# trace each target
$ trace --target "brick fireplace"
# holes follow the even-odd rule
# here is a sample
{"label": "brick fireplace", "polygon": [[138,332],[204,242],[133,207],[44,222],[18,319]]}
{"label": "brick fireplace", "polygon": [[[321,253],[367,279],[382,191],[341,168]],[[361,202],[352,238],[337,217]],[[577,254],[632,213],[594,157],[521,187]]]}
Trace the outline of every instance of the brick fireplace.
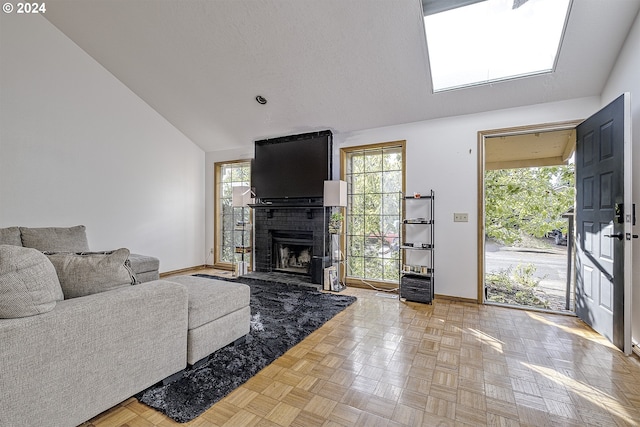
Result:
{"label": "brick fireplace", "polygon": [[326,232],[328,218],[325,218],[323,206],[312,205],[282,206],[274,204],[270,205],[251,205],[254,209],[254,254],[255,272],[267,272],[278,271],[297,274],[311,275],[315,263],[322,259],[323,252],[328,251],[329,246],[328,241],[323,244],[323,239],[328,238]]}

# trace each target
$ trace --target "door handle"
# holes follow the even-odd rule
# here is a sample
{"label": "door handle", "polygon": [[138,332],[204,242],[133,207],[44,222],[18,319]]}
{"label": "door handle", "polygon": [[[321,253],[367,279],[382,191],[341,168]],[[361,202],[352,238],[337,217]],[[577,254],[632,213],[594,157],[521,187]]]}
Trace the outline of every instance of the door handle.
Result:
{"label": "door handle", "polygon": [[622,240],[624,239],[624,235],[621,231],[620,233],[609,235],[604,235],[604,237],[615,238],[620,239],[618,240]]}

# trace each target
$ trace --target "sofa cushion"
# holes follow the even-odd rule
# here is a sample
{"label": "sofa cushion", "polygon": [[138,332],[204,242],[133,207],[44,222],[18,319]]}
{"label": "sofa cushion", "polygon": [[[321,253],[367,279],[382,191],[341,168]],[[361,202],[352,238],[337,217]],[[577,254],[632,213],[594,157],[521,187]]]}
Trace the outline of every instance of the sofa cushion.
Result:
{"label": "sofa cushion", "polygon": [[85,252],[90,250],[88,244],[86,233],[86,227],[82,225],[70,227],[56,227],[36,228],[20,227],[22,243],[22,246],[37,249],[41,251],[74,252]]}
{"label": "sofa cushion", "polygon": [[0,228],[0,245],[7,245],[22,246],[20,231],[19,227],[9,227],[7,228]]}
{"label": "sofa cushion", "polygon": [[44,254],[37,250],[13,245],[0,245],[0,318],[14,318],[31,316],[52,311],[58,301],[63,299],[63,293],[54,267]]}
{"label": "sofa cushion", "polygon": [[134,284],[135,280],[128,264],[129,249],[122,248],[114,251],[104,252],[62,253],[45,253],[54,266],[61,284],[65,300],[111,290],[117,288]]}
{"label": "sofa cushion", "polygon": [[151,256],[149,256],[131,253],[129,257],[131,264],[132,269],[134,273],[141,273],[159,270],[159,259]]}
{"label": "sofa cushion", "polygon": [[205,324],[250,305],[250,287],[245,284],[185,275],[169,277],[165,280],[179,283],[187,288],[189,296],[188,326],[189,330],[197,328]]}

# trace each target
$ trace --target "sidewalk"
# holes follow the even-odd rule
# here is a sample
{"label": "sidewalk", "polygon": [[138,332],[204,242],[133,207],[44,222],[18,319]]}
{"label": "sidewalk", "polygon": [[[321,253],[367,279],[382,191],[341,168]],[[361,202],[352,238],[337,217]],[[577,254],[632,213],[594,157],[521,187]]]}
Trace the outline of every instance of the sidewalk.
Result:
{"label": "sidewalk", "polygon": [[[540,247],[514,247],[500,246],[488,240],[485,245],[485,273],[495,273],[509,269],[514,270],[518,264],[532,264],[537,268],[533,276],[541,281],[536,289],[538,296],[548,301],[550,310],[566,312],[567,255],[567,246],[545,245],[543,240]],[[574,311],[573,288],[571,290],[569,311]]]}

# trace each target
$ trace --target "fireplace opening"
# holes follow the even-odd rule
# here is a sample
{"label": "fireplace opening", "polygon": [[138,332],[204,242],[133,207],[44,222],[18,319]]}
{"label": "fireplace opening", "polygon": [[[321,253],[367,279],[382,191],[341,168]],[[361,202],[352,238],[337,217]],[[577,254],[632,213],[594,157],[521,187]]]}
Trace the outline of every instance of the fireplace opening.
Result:
{"label": "fireplace opening", "polygon": [[312,233],[301,232],[289,233],[283,233],[279,232],[272,235],[273,246],[272,257],[272,269],[276,271],[299,274],[310,275],[311,263],[313,256],[313,246]]}

